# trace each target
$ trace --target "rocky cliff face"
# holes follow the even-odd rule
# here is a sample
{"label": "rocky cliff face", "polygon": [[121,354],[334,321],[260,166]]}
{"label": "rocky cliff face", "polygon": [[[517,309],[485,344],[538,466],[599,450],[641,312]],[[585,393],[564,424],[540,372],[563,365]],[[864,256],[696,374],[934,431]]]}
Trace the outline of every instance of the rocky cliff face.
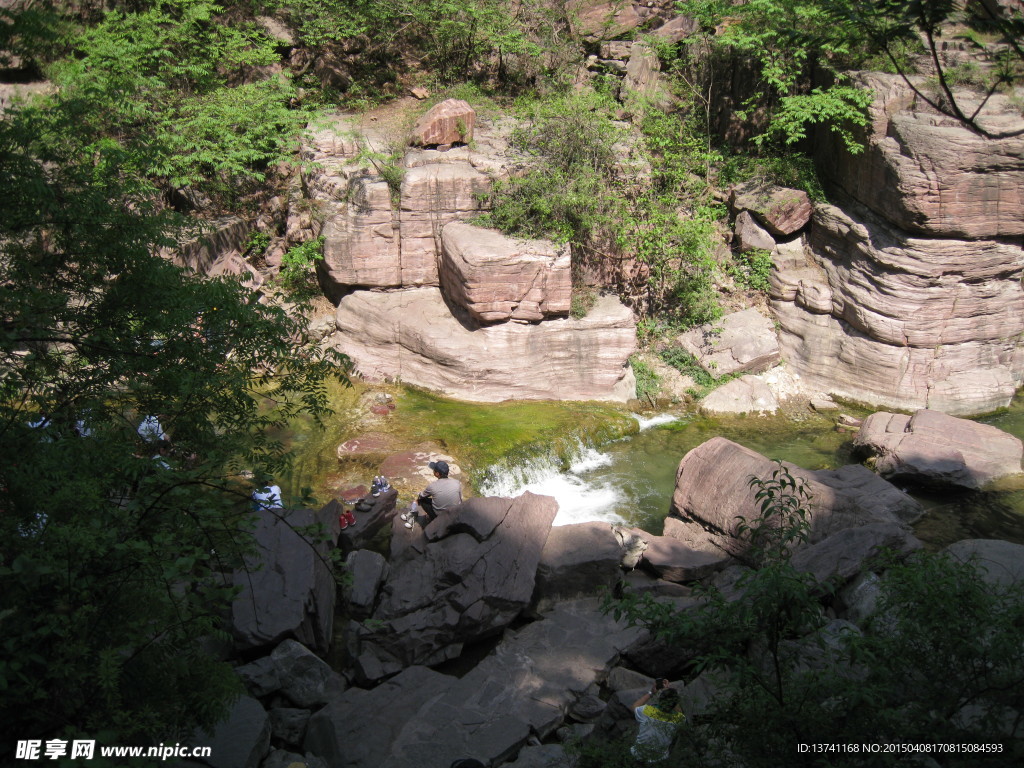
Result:
{"label": "rocky cliff face", "polygon": [[[822,166],[840,206],[818,205],[808,237],[778,247],[771,302],[779,321],[783,356],[811,388],[890,407],[935,409],[962,416],[1006,406],[1024,379],[1024,293],[1020,287],[1024,257],[1020,239],[1024,226],[1024,138],[984,139],[947,119],[915,106],[909,89],[895,77],[873,74],[863,78],[876,94],[866,152],[854,157],[831,145],[823,151]],[[1011,114],[1005,101],[996,100],[986,111],[989,129],[1024,127],[1019,112]]]}
{"label": "rocky cliff face", "polygon": [[[318,276],[329,294],[340,300],[333,344],[352,358],[359,373],[370,379],[395,378],[457,397],[482,401],[521,399],[627,400],[635,396],[635,381],[626,361],[636,348],[635,318],[616,298],[604,298],[583,320],[568,319],[572,285],[568,251],[549,242],[511,238],[466,222],[481,213],[493,179],[505,177],[520,159],[510,152],[504,136],[508,127],[467,119],[458,124],[473,132],[473,146],[394,151],[387,139],[340,116],[314,134],[304,152],[310,168],[294,198],[289,221],[289,236],[294,242],[321,235],[326,239]],[[432,135],[428,120],[420,120],[416,132]]]}

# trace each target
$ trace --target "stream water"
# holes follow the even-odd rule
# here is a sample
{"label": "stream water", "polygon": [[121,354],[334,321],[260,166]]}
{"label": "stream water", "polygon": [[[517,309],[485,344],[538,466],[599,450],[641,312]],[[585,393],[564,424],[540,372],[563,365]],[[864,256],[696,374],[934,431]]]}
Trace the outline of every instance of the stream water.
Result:
{"label": "stream water", "polygon": [[[852,461],[852,434],[835,431],[832,419],[810,414],[801,418],[747,418],[720,420],[665,415],[640,419],[640,433],[596,447],[580,446],[570,457],[562,458],[548,454],[512,464],[496,464],[484,471],[479,491],[486,495],[515,495],[526,490],[555,497],[560,503],[556,526],[591,520],[626,522],[658,533],[669,508],[678,462],[687,451],[718,434],[775,459],[785,460],[810,469],[833,468]],[[964,538],[1002,538],[1024,544],[1024,490],[1018,487],[975,493],[927,494],[908,489],[929,510],[916,527],[917,534],[929,547],[938,548]],[[1019,399],[1009,411],[983,420],[1020,437],[1024,436],[1024,403]]]}
{"label": "stream water", "polygon": [[[393,388],[399,408],[379,426],[360,425],[352,416],[364,388],[359,387],[332,395],[337,411],[323,432],[301,423],[285,439],[298,453],[291,472],[280,480],[287,494],[297,495],[300,487],[309,486],[322,501],[341,488],[368,481],[376,471],[372,465],[339,466],[336,445],[363,432],[385,429],[399,446],[436,445],[469,469],[469,478],[479,495],[515,496],[526,490],[555,497],[560,504],[556,525],[595,520],[630,523],[657,533],[669,509],[678,463],[688,451],[718,434],[774,459],[785,460],[809,469],[835,468],[852,461],[852,433],[837,432],[833,418],[810,412],[787,416],[710,419],[688,414],[630,415],[615,407],[583,403],[506,403],[489,405],[458,402],[410,388]],[[1024,484],[1019,480],[981,493],[924,494],[909,488],[929,511],[915,527],[918,537],[935,549],[964,538],[1001,538],[1024,544]],[[1018,397],[1007,411],[979,419],[1024,439],[1024,397]],[[862,418],[871,411],[844,406],[843,411]]]}

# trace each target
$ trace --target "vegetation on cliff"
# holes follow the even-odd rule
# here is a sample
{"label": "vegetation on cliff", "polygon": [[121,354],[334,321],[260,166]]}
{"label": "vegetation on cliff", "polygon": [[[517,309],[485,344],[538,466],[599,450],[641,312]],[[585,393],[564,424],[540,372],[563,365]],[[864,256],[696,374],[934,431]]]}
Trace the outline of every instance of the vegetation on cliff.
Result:
{"label": "vegetation on cliff", "polygon": [[[523,124],[513,143],[534,162],[522,176],[497,186],[491,221],[503,229],[571,242],[581,272],[634,258],[643,268],[615,279],[652,328],[701,322],[716,316],[719,278],[731,268],[717,246],[723,187],[753,173],[816,190],[808,165],[791,154],[816,123],[827,122],[853,149],[867,96],[844,81],[843,70],[880,57],[903,73],[921,48],[933,60],[935,82],[919,91],[941,111],[984,132],[950,88],[958,79],[974,82],[984,96],[1021,80],[1020,18],[960,15],[959,3],[752,0],[740,6],[720,0],[679,3],[700,22],[690,39],[676,46],[650,41],[665,72],[665,98],[617,98],[611,76],[598,75],[587,89],[569,90],[588,46],[556,4],[513,4],[495,0],[271,0],[241,3],[204,0],[142,0],[99,4],[9,3],[0,11],[0,56],[6,73],[20,80],[48,78],[56,89],[34,104],[6,106],[0,126],[0,448],[0,626],[4,630],[0,677],[8,739],[102,735],[111,742],[168,737],[215,720],[234,691],[233,677],[203,649],[220,631],[220,611],[232,593],[224,579],[248,548],[244,528],[251,484],[239,470],[252,469],[258,482],[281,471],[288,456],[268,431],[297,412],[323,413],[325,381],[340,365],[305,343],[303,324],[226,280],[197,280],[157,255],[197,228],[196,219],[256,211],[292,170],[300,130],[322,105],[364,105],[419,84],[442,88],[465,80],[516,111]],[[713,123],[714,60],[725,55],[745,56],[758,81],[740,116],[749,120],[740,156]],[[935,40],[948,23],[965,19],[964,38],[992,56],[972,74],[943,64]],[[285,259],[284,280],[302,286],[319,247],[313,244]],[[137,424],[155,415],[173,440],[168,457],[138,435]],[[754,288],[763,289],[764,260],[730,265]],[[289,24],[295,40],[268,31],[262,13]],[[892,697],[893,723],[901,723],[907,702]],[[974,615],[975,629],[1006,617]]]}

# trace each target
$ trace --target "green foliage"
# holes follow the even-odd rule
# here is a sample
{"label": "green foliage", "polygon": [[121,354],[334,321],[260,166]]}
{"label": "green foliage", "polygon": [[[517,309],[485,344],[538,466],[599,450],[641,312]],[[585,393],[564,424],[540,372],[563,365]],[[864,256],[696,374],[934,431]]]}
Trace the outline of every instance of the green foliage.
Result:
{"label": "green foliage", "polygon": [[283,254],[279,278],[283,288],[294,298],[312,298],[318,291],[315,275],[316,263],[323,260],[323,246],[326,239],[323,236],[304,242],[293,247]]}
{"label": "green foliage", "polygon": [[769,280],[773,264],[771,252],[760,249],[755,249],[744,253],[735,253],[734,258],[734,264],[728,268],[728,272],[741,286],[767,294],[770,287]]}
{"label": "green foliage", "polygon": [[[832,597],[828,586],[793,568],[788,559],[792,544],[807,541],[807,493],[781,465],[768,479],[751,479],[762,515],[738,527],[755,566],[740,576],[731,598],[712,587],[702,589],[698,606],[679,612],[670,604],[629,592],[605,605],[616,615],[651,629],[689,662],[694,675],[702,674],[718,691],[685,750],[677,750],[672,758],[681,766],[704,766],[722,761],[758,767],[823,765],[821,754],[796,752],[795,744],[812,743],[824,732],[833,743],[996,744],[1001,753],[933,753],[943,766],[1013,765],[1020,761],[1021,712],[1024,703],[1024,591],[1020,586],[999,589],[984,581],[974,567],[941,555],[917,553],[904,562],[891,555],[874,564],[882,572],[880,601],[864,632],[827,622],[825,606]],[[881,767],[895,764],[893,755],[859,750],[828,755],[827,765]]]}
{"label": "green foliage", "polygon": [[581,319],[586,316],[593,307],[597,300],[598,296],[596,290],[592,288],[583,286],[585,287],[574,287],[572,293],[570,307],[570,316],[575,319]]}
{"label": "green foliage", "polygon": [[653,404],[655,397],[660,390],[660,378],[651,366],[639,356],[633,354],[630,358],[630,364],[636,379],[636,390],[637,398],[641,400],[647,400]]}
{"label": "green foliage", "polygon": [[806,507],[811,497],[803,478],[795,478],[781,462],[777,462],[777,466],[768,478],[751,477],[748,486],[755,491],[754,498],[759,508],[759,514],[753,521],[739,516],[735,532],[736,537],[745,547],[742,555],[758,566],[785,561],[794,546],[808,542],[810,532],[809,513]]}
{"label": "green foliage", "polygon": [[71,37],[73,55],[53,65],[50,75],[60,87],[60,100],[77,108],[98,143],[117,143],[141,173],[168,188],[191,187],[219,200],[231,201],[267,178],[270,167],[291,157],[296,138],[310,115],[288,107],[294,91],[288,80],[276,77],[238,83],[238,73],[253,72],[278,60],[272,42],[254,28],[225,21],[222,8],[209,0],[159,0],[135,10],[111,10],[95,25]]}
{"label": "green foliage", "polygon": [[[639,136],[632,136],[614,121],[614,103],[601,93],[580,93],[519,105],[529,124],[514,136],[515,145],[534,159],[527,174],[498,183],[493,191],[492,210],[485,222],[512,234],[530,237],[546,237],[571,244],[577,264],[608,260],[625,253],[644,264],[645,282],[637,308],[644,314],[662,314],[678,325],[694,325],[714,319],[721,315],[714,289],[716,222],[725,212],[713,204],[705,176],[712,156],[705,141],[683,120],[646,106]],[[636,286],[625,286],[622,292],[629,294]]]}
{"label": "green foliage", "polygon": [[476,75],[494,74],[501,80],[514,78],[517,72],[542,55],[542,48],[528,35],[524,17],[531,15],[531,9],[513,6],[502,0],[402,0],[277,0],[272,4],[289,15],[303,43],[315,49],[347,48],[357,57],[393,56],[397,53],[407,53],[446,85]]}
{"label": "green foliage", "polygon": [[[12,735],[101,738],[108,744],[169,740],[216,721],[239,688],[231,669],[208,654],[208,641],[222,639],[224,610],[234,591],[230,575],[251,547],[249,497],[254,485],[239,470],[252,469],[259,481],[284,471],[289,456],[272,434],[300,412],[317,418],[328,410],[323,382],[342,373],[341,358],[305,343],[304,323],[275,306],[258,302],[235,279],[203,280],[157,255],[158,247],[173,245],[183,223],[155,206],[156,190],[119,142],[98,140],[92,130],[98,119],[82,102],[58,102],[6,112],[0,126],[0,252],[0,283],[11,288],[0,293],[0,493],[0,621],[4,629],[0,662],[1,716]],[[170,454],[153,459],[158,449],[135,431],[141,419],[154,414],[173,441]]]}
{"label": "green foliage", "polygon": [[797,152],[788,152],[784,154],[762,154],[757,156],[737,153],[725,157],[719,169],[718,181],[721,186],[750,182],[758,182],[803,190],[814,202],[825,202],[826,197],[812,159]]}
{"label": "green foliage", "polygon": [[699,387],[709,390],[718,384],[718,380],[705,370],[691,353],[678,346],[671,346],[658,352],[661,359],[684,375],[692,378]]}
{"label": "green foliage", "polygon": [[[710,0],[695,5],[703,29],[720,29],[721,33],[711,38],[714,44],[748,56],[757,62],[760,78],[757,91],[745,105],[746,115],[757,115],[767,128],[755,141],[760,145],[781,139],[784,144],[793,144],[806,137],[807,125],[824,124],[837,133],[851,152],[861,152],[861,144],[854,128],[867,125],[866,109],[872,95],[847,85],[843,70],[865,55],[865,36],[855,21],[840,18],[830,7],[831,0],[754,0],[738,5],[722,0]],[[811,88],[814,71],[829,74],[835,82],[827,86]]]}

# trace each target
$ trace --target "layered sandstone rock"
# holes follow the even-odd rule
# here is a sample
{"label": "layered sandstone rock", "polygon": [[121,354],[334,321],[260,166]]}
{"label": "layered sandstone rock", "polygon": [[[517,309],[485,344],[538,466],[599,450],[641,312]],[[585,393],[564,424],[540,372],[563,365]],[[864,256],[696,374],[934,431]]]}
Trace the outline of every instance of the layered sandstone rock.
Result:
{"label": "layered sandstone rock", "polygon": [[510,399],[552,399],[625,401],[635,396],[635,381],[626,364],[636,345],[633,313],[613,297],[602,297],[584,319],[559,318],[534,325],[507,323],[479,328],[452,315],[438,288],[417,288],[385,293],[362,291],[344,297],[337,308],[338,348],[352,358],[360,375],[372,380],[392,378],[468,400],[495,402]]}
{"label": "layered sandstone rock", "polygon": [[993,426],[953,417],[936,411],[920,410],[912,416],[882,412],[871,414],[864,422],[853,444],[875,456],[875,468],[884,476],[906,478],[934,485],[951,485],[977,489],[998,478],[1020,473],[1024,446],[1019,439]]}
{"label": "layered sandstone rock", "polygon": [[764,380],[757,376],[747,375],[728,382],[714,390],[701,400],[700,409],[702,413],[713,415],[744,414],[767,414],[776,412],[779,407],[779,402],[775,394]]}
{"label": "layered sandstone rock", "polygon": [[406,170],[402,183],[400,209],[398,216],[401,241],[401,257],[400,286],[438,285],[438,243],[444,226],[450,222],[467,218],[480,212],[491,183],[489,177],[469,164],[434,163]]}
{"label": "layered sandstone rock", "polygon": [[[735,537],[739,520],[753,521],[760,516],[760,507],[749,484],[752,477],[768,479],[778,464],[753,451],[721,437],[716,437],[691,450],[679,463],[670,514],[720,534],[720,545],[728,550],[734,548],[727,539]],[[807,505],[810,515],[810,543],[816,543],[841,530],[876,523],[888,523],[909,533],[909,524],[923,513],[920,504],[861,465],[848,465],[836,470],[810,471],[784,462],[793,477],[804,481],[811,497]],[[680,524],[676,523],[673,535],[678,537]]]}
{"label": "layered sandstone rock", "polygon": [[498,232],[454,221],[445,226],[442,232],[442,251],[440,265],[440,283],[446,298],[463,307],[480,323],[504,322],[510,320],[539,321],[548,317],[569,315],[572,288],[569,247],[558,248],[548,241],[528,240],[507,237]]}
{"label": "layered sandstone rock", "polygon": [[806,191],[761,184],[750,184],[733,190],[729,200],[735,213],[749,212],[773,235],[779,237],[787,237],[804,228],[810,219],[812,212],[812,206]]}
{"label": "layered sandstone rock", "polygon": [[491,177],[504,175],[502,154],[506,145],[500,136],[482,137],[480,152],[462,148],[442,152],[435,150],[411,150],[403,156],[393,157],[386,137],[358,127],[351,119],[339,116],[314,133],[302,153],[309,167],[291,204],[288,227],[289,239],[294,242],[324,236],[324,260],[318,263],[319,276],[331,294],[340,295],[354,287],[380,288],[438,284],[437,262],[440,234],[444,224],[478,214],[490,189]]}
{"label": "layered sandstone rock", "polygon": [[410,143],[415,146],[434,146],[440,149],[448,148],[457,143],[464,144],[469,143],[473,138],[476,116],[475,112],[467,102],[457,99],[446,99],[433,107],[419,119],[413,129]]}
{"label": "layered sandstone rock", "polygon": [[1024,251],[1016,245],[993,240],[977,241],[912,237],[862,209],[843,210],[833,206],[818,206],[806,248],[796,243],[778,248],[771,283],[772,306],[779,320],[782,354],[809,388],[891,407],[926,407],[956,414],[979,413],[1006,405],[1024,378],[1024,352],[1016,342],[1024,329],[1024,291],[1020,288]]}
{"label": "layered sandstone rock", "polygon": [[772,321],[753,308],[723,316],[720,320],[698,327],[676,337],[676,343],[696,358],[701,367],[716,377],[745,372],[756,373],[767,370],[780,360],[779,343]]}
{"label": "layered sandstone rock", "polygon": [[[835,142],[824,145],[821,167],[833,185],[907,232],[946,237],[984,238],[1024,235],[1024,134],[996,140],[977,135],[952,118],[941,116],[917,100],[900,76],[867,72],[859,76],[862,84],[873,91],[876,97],[870,108],[871,122],[864,153],[853,156]],[[1010,133],[1021,130],[1021,115],[1002,93],[994,95],[979,117],[979,122],[993,134]],[[956,91],[957,100],[966,114],[972,114],[980,97],[968,91]]]}

